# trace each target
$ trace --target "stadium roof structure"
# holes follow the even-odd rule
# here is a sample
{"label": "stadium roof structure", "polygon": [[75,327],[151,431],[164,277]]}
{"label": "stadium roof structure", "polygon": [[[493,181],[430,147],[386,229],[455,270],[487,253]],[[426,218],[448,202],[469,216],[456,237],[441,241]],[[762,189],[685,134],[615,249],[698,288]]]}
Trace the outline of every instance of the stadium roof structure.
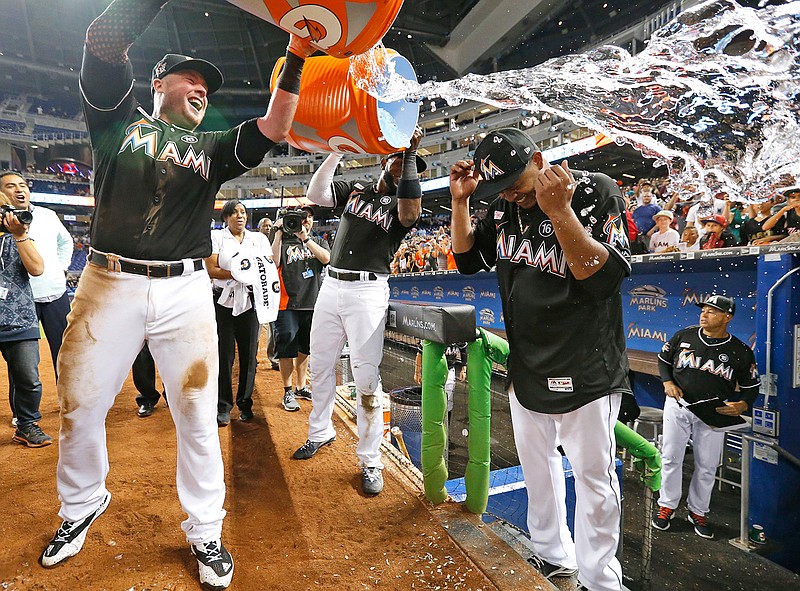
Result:
{"label": "stadium roof structure", "polygon": [[[420,81],[453,79],[468,72],[481,73],[534,66],[550,58],[587,49],[616,32],[629,27],[666,6],[694,5],[696,1],[616,0],[407,0],[384,40],[385,45],[396,50],[413,62]],[[225,85],[211,103],[225,118],[238,120],[263,113],[270,73],[277,58],[284,54],[288,34],[223,0],[172,0],[129,53],[138,82],[136,93],[144,105],[149,105],[149,75],[153,64],[169,51],[208,59],[220,67],[226,77]],[[0,23],[0,76],[3,92],[77,104],[78,80],[84,34],[89,23],[108,6],[110,0],[5,0],[6,9]]]}

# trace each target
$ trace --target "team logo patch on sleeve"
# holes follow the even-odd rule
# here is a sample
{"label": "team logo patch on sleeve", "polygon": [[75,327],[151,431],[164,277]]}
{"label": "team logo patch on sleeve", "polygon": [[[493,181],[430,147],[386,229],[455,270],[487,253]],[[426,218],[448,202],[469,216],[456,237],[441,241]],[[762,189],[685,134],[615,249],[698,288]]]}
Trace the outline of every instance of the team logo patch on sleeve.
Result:
{"label": "team logo patch on sleeve", "polygon": [[496,210],[494,213],[494,219],[497,220],[502,219],[504,215],[504,212],[502,211]]}
{"label": "team logo patch on sleeve", "polygon": [[629,249],[628,239],[623,226],[623,217],[621,214],[613,215],[609,214],[607,221],[603,224],[603,232],[606,236],[606,242],[618,250],[625,251]]}
{"label": "team logo patch on sleeve", "polygon": [[560,377],[556,378],[548,378],[548,390],[555,392],[572,392],[574,391],[572,379],[571,377]]}

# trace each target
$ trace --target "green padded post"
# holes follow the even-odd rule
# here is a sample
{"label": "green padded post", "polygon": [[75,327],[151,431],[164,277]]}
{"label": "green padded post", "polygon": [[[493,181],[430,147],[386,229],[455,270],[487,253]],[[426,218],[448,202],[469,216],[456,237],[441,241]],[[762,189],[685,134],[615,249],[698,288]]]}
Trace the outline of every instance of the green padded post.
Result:
{"label": "green padded post", "polygon": [[639,434],[617,420],[614,432],[618,446],[627,449],[637,460],[633,463],[642,474],[641,478],[645,485],[654,492],[659,491],[661,483],[661,472],[662,466],[660,453],[656,447]]}
{"label": "green padded post", "polygon": [[443,503],[448,497],[445,485],[448,474],[443,456],[447,434],[445,427],[444,420],[447,409],[447,399],[444,387],[448,372],[447,362],[444,355],[445,345],[427,340],[423,341],[422,365],[422,415],[421,460],[425,497],[434,504]]}

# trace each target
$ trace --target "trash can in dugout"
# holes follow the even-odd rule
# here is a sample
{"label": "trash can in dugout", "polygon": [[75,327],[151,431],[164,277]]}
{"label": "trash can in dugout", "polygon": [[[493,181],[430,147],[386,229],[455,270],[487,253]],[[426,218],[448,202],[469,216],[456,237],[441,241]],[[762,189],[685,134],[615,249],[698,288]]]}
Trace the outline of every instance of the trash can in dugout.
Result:
{"label": "trash can in dugout", "polygon": [[[411,460],[414,465],[421,469],[422,406],[422,386],[411,386],[392,390],[389,395],[390,399],[390,417],[391,427],[398,427],[402,433],[403,439]],[[395,437],[393,435],[391,439],[393,445],[399,449],[400,447]]]}

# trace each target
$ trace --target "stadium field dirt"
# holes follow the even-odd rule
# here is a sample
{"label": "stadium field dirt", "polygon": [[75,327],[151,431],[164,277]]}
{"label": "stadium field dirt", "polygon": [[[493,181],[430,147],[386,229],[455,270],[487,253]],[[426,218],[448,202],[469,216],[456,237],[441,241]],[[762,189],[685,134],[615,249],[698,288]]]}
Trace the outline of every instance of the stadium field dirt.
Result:
{"label": "stadium field dirt", "polygon": [[[280,405],[281,391],[278,372],[259,368],[256,380],[256,420],[246,424],[234,419],[229,427],[220,430],[227,482],[226,519],[222,538],[236,560],[233,590],[301,591],[321,588],[329,591],[438,589],[493,590],[497,589],[458,547],[418,495],[401,485],[389,472],[384,492],[373,499],[362,496],[353,434],[338,421],[338,441],[308,461],[291,460],[291,453],[305,440],[310,402],[301,401],[302,412],[286,413]],[[149,419],[136,417],[135,390],[129,376],[108,417],[107,427],[110,461],[108,487],[114,497],[107,511],[91,528],[82,552],[57,568],[47,570],[38,565],[38,556],[60,523],[55,482],[58,445],[32,450],[11,441],[10,411],[5,401],[0,406],[0,463],[3,467],[0,485],[0,587],[4,589],[48,591],[187,591],[199,589],[196,565],[179,525],[184,517],[175,489],[175,431],[162,401]],[[56,439],[58,428],[57,398],[47,344],[42,340],[40,372],[43,383],[42,428]],[[7,384],[6,365],[0,366],[0,384]]]}

